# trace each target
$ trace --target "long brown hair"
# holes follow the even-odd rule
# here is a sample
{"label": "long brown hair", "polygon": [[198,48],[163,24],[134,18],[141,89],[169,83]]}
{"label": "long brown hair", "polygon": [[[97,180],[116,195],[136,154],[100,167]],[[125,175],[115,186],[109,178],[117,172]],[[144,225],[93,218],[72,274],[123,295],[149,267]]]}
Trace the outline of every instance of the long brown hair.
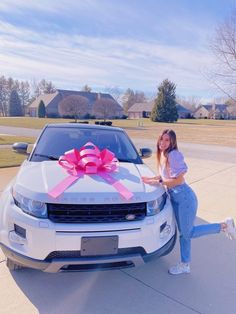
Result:
{"label": "long brown hair", "polygon": [[165,157],[166,157],[168,161],[168,154],[173,150],[178,150],[176,134],[172,129],[165,129],[162,133],[158,138],[157,143],[157,160],[158,166],[160,165],[161,151],[159,147],[160,142],[163,136],[163,135],[167,134],[169,136],[170,140],[170,145],[167,150],[163,152]]}

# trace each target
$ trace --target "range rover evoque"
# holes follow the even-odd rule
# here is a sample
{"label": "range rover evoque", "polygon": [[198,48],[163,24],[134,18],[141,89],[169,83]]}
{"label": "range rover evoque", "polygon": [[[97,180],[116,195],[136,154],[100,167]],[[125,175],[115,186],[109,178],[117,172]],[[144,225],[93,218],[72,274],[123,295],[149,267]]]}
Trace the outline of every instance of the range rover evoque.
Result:
{"label": "range rover evoque", "polygon": [[[162,256],[167,254],[173,249],[176,239],[176,229],[175,222],[170,201],[163,187],[146,185],[142,182],[141,177],[154,175],[142,159],[151,156],[151,150],[144,148],[137,150],[131,140],[123,129],[114,127],[74,123],[66,124],[48,124],[42,131],[31,152],[21,166],[17,175],[2,193],[0,200],[0,244],[7,260],[7,265],[10,270],[14,270],[26,267],[37,269],[47,272],[76,271],[95,269],[106,269],[136,266],[142,264],[153,256]],[[109,183],[98,173],[80,173],[73,183],[64,188],[56,197],[49,192],[69,176],[77,176],[60,163],[58,159],[67,152],[75,149],[79,151],[86,145],[85,149],[96,149],[101,152],[105,149],[112,153],[117,160],[116,167],[109,175],[116,184]],[[27,143],[15,143],[12,148],[17,152],[27,154]],[[122,189],[130,192],[130,197],[125,198],[122,194]]]}

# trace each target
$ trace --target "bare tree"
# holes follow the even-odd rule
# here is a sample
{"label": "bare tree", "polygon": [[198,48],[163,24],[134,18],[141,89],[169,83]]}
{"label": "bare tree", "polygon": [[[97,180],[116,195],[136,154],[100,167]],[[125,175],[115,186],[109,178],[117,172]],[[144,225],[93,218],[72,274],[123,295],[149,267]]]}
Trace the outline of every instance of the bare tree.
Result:
{"label": "bare tree", "polygon": [[50,94],[55,92],[57,90],[51,81],[47,81],[44,79],[43,79],[39,82],[33,81],[32,86],[34,90],[34,98],[37,98],[39,95],[44,94]]}
{"label": "bare tree", "polygon": [[121,99],[121,97],[123,93],[121,88],[120,88],[116,86],[114,86],[108,87],[110,86],[104,88],[104,92],[110,94],[118,103]]}
{"label": "bare tree", "polygon": [[122,98],[122,101],[125,114],[127,114],[129,109],[133,104],[138,103],[146,102],[146,98],[144,93],[140,91],[141,92],[136,91],[135,93],[132,89],[128,88],[124,94]]}
{"label": "bare tree", "polygon": [[104,120],[104,122],[107,118],[111,118],[116,116],[117,110],[117,104],[114,100],[107,98],[102,97],[98,99],[97,99],[93,105],[93,114],[98,118],[103,118]]}
{"label": "bare tree", "polygon": [[8,101],[7,94],[7,79],[3,76],[1,76],[0,79],[0,115],[3,116],[7,116],[8,111],[8,107],[7,105]]}
{"label": "bare tree", "polygon": [[89,92],[93,91],[92,90],[91,86],[90,88],[87,84],[82,87],[82,91]]}
{"label": "bare tree", "polygon": [[29,103],[30,99],[30,86],[28,82],[27,81],[23,82],[24,81],[20,82],[19,87],[19,95],[21,102],[24,115],[25,113],[27,104]]}
{"label": "bare tree", "polygon": [[58,109],[61,116],[69,116],[74,117],[75,121],[76,123],[77,121],[77,119],[82,117],[88,113],[89,109],[88,102],[87,98],[79,95],[71,95],[62,99],[58,106]]}
{"label": "bare tree", "polygon": [[215,84],[215,86],[219,89],[232,99],[236,99],[236,10],[233,10],[228,18],[216,28],[215,35],[214,39],[211,42],[211,49],[215,55],[216,61],[214,66],[214,70],[211,70],[207,77]]}
{"label": "bare tree", "polygon": [[181,96],[177,96],[176,98],[176,102],[179,104],[192,111],[197,110],[195,109],[199,106],[200,102],[200,98],[196,96],[191,96],[185,97]]}

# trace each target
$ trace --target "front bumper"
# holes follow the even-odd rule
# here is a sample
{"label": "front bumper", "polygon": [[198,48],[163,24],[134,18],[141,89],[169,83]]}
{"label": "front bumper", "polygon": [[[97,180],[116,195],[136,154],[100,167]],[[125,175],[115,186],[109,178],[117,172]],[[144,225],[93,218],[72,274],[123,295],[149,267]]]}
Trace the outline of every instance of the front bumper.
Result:
{"label": "front bumper", "polygon": [[[14,204],[13,200],[9,196],[9,201],[5,201],[5,206],[2,211],[2,215],[0,221],[0,245],[5,255],[17,264],[49,272],[56,272],[62,270],[73,270],[101,268],[116,268],[132,266],[143,264],[145,260],[154,255],[159,256],[167,254],[173,247],[175,240],[175,221],[170,201],[168,198],[164,208],[158,215],[147,217],[141,221],[128,222],[122,223],[76,224],[56,224],[46,219],[39,219],[26,214]],[[115,255],[105,255],[111,253],[104,253],[100,255],[92,256],[80,256],[82,237],[112,237],[117,236],[119,240],[118,246],[118,250]],[[19,229],[24,231],[21,238],[16,234]],[[165,233],[166,228],[168,232]]]}
{"label": "front bumper", "polygon": [[17,264],[27,267],[39,270],[46,272],[55,273],[61,271],[74,271],[95,270],[121,268],[139,266],[143,264],[148,261],[154,257],[156,258],[168,254],[173,248],[175,244],[176,240],[176,231],[171,239],[162,247],[154,252],[149,254],[145,253],[125,254],[121,254],[109,256],[95,257],[59,258],[53,258],[49,261],[45,260],[39,260],[31,258],[15,252],[6,246],[0,243],[0,245],[5,256]]}

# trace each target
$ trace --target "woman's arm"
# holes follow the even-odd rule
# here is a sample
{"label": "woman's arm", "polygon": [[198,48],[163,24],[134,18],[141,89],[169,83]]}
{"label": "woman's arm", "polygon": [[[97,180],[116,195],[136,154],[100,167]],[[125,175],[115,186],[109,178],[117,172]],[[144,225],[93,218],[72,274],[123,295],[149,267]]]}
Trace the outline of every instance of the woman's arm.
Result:
{"label": "woman's arm", "polygon": [[180,174],[176,177],[174,178],[164,179],[162,183],[164,185],[168,188],[172,188],[173,187],[184,183],[184,174],[186,173],[182,173]]}
{"label": "woman's arm", "polygon": [[161,176],[151,177],[142,177],[143,182],[147,184],[154,185],[164,185],[168,187],[169,188],[171,188],[178,185],[182,184],[184,181],[184,174],[186,173],[180,173],[176,178],[162,179]]}

